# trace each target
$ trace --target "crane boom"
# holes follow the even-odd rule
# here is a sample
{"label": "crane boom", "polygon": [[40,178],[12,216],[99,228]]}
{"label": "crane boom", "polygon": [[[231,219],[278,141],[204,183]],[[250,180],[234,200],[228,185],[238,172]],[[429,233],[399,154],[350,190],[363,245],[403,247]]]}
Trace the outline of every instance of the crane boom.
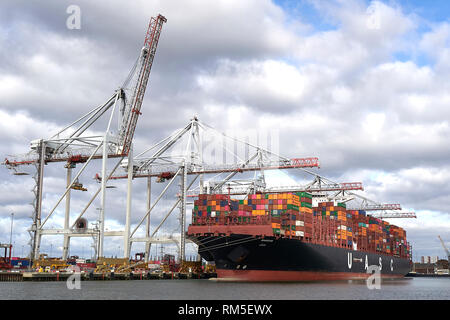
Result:
{"label": "crane boom", "polygon": [[442,245],[448,257],[450,258],[450,253],[446,246],[445,245],[445,244],[441,237],[438,235],[438,239],[439,238]]}
{"label": "crane boom", "polygon": [[374,217],[383,219],[398,218],[417,218],[415,212],[404,212],[396,213],[392,212],[389,212],[385,213],[377,213],[369,214]]}
{"label": "crane boom", "polygon": [[[263,192],[272,193],[299,192],[317,192],[330,191],[334,191],[349,190],[346,188],[352,188],[351,191],[355,188],[363,189],[362,184],[363,183],[357,182],[353,183],[341,183],[333,185],[313,186],[300,186],[280,187],[267,188]],[[249,193],[245,190],[239,190],[235,191],[229,192],[230,195],[245,195]],[[195,197],[199,195],[199,192],[190,191],[188,197]]]}
{"label": "crane boom", "polygon": [[119,143],[121,155],[127,155],[130,149],[136,126],[137,120],[141,112],[140,112],[148,80],[159,39],[163,23],[164,23],[168,20],[163,16],[159,14],[156,18],[152,17],[150,21],[140,58],[140,66],[138,70],[138,76],[131,99],[126,100],[125,114],[122,120],[122,125],[119,133],[120,139],[120,143]]}
{"label": "crane boom", "polygon": [[401,210],[401,205],[399,204],[367,204],[359,207],[355,207],[347,208],[349,210],[363,210],[367,211],[384,210]]}
{"label": "crane boom", "polygon": [[296,186],[287,186],[270,188],[266,191],[270,192],[297,192],[301,191],[310,192],[338,191],[353,190],[364,190],[363,186],[361,182],[350,182],[348,183],[330,183],[317,185],[317,184],[312,185],[304,187]]}
{"label": "crane boom", "polygon": [[438,234],[438,237],[440,240],[445,252],[446,252],[447,256],[448,266],[448,272],[450,275],[450,253],[441,237]]}
{"label": "crane boom", "polygon": [[[268,162],[261,165],[249,164],[244,167],[235,165],[220,165],[204,166],[203,169],[188,171],[187,175],[208,174],[226,173],[229,172],[240,172],[238,173],[253,171],[266,170],[287,169],[309,167],[318,167],[318,158],[296,158],[289,161]],[[156,177],[166,174],[174,174],[179,166],[175,165],[170,166],[168,165],[160,165],[152,167],[151,173],[145,172],[149,169],[146,165],[143,170],[138,170],[133,176],[133,178]],[[118,175],[110,178],[111,180],[120,179],[126,179],[128,175]],[[345,190],[362,190],[362,185],[354,186],[350,189]],[[124,161],[124,165],[128,162]]]}

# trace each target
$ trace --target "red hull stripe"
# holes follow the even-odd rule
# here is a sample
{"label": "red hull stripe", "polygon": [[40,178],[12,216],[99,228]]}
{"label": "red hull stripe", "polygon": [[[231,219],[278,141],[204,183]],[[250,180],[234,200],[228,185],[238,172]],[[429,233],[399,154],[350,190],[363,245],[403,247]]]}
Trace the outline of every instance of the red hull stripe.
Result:
{"label": "red hull stripe", "polygon": [[[298,271],[282,271],[260,270],[239,270],[217,269],[217,275],[219,279],[238,281],[313,281],[336,280],[365,279],[367,279],[371,274],[363,273],[333,272],[320,272]],[[403,278],[403,275],[381,275],[382,278]]]}

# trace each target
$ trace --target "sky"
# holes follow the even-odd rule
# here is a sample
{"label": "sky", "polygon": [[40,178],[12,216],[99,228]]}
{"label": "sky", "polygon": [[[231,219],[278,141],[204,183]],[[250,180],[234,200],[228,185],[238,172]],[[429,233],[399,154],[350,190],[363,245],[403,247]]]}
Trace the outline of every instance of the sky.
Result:
{"label": "sky", "polygon": [[[43,1],[39,2],[5,0],[0,3],[0,157],[26,153],[31,140],[50,137],[55,132],[106,100],[123,83],[141,48],[149,18],[161,12],[167,19],[159,43],[134,140],[135,151],[139,152],[188,123],[193,116],[221,131],[241,132],[247,130],[277,132],[279,152],[287,157],[317,156],[322,164],[317,173],[339,182],[361,181],[364,186],[364,195],[382,203],[400,203],[405,211],[416,211],[417,219],[392,219],[387,221],[405,228],[416,261],[423,255],[444,257],[444,253],[437,236],[441,235],[450,248],[450,125],[450,85],[447,80],[450,73],[450,4],[446,1],[285,0],[209,1],[194,0],[134,1]],[[14,212],[14,233],[15,255],[26,254],[33,197],[31,176],[13,176],[3,165],[0,169],[0,242],[9,242],[11,213]],[[47,166],[44,187],[44,212],[48,212],[61,194],[65,183],[65,173],[62,165]],[[107,229],[116,230],[123,226],[126,184],[118,181],[107,202]],[[132,228],[136,226],[145,208],[145,181],[136,181],[134,185]],[[61,255],[62,237],[43,237],[42,251]],[[73,239],[70,253],[86,256],[92,252],[90,239]],[[70,15],[66,10],[71,4],[80,7],[80,29],[69,29],[66,22]],[[105,255],[120,254],[122,239],[112,238],[105,241]],[[89,197],[87,192],[79,192],[73,200],[73,218]],[[157,226],[174,197],[163,197],[163,209],[155,212],[152,226]],[[83,182],[90,190],[99,187],[92,178],[98,167],[86,173]],[[48,226],[61,227],[63,219],[63,209],[59,207]],[[177,231],[176,214],[161,231],[167,234]],[[298,181],[302,178],[297,172],[288,172],[287,181]],[[89,221],[94,222],[99,212],[92,210],[86,214]],[[156,186],[151,194],[154,200],[162,186]],[[133,253],[142,250],[138,245],[132,248]]]}

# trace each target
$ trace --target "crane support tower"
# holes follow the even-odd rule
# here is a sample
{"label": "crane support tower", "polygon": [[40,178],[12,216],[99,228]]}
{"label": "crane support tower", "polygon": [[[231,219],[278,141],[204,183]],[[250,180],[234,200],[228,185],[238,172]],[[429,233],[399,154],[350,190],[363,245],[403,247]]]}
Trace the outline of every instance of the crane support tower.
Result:
{"label": "crane support tower", "polygon": [[450,253],[444,242],[440,236],[439,234],[438,237],[442,245],[447,256],[448,262],[449,271],[448,272],[450,275]]}
{"label": "crane support tower", "polygon": [[[164,16],[159,15],[150,19],[142,48],[139,57],[125,81],[106,102],[100,105],[67,126],[48,139],[39,139],[31,142],[31,151],[25,155],[13,156],[2,163],[17,174],[17,167],[25,165],[36,165],[36,173],[34,177],[36,185],[33,190],[35,194],[33,220],[32,226],[29,230],[31,237],[31,259],[37,260],[39,256],[41,237],[45,235],[64,235],[63,259],[67,259],[70,237],[95,237],[98,242],[95,248],[99,258],[103,256],[104,247],[103,242],[105,236],[124,236],[124,256],[129,257],[129,243],[128,239],[131,204],[131,174],[129,174],[126,219],[126,227],[124,231],[105,232],[104,222],[105,218],[106,182],[117,168],[123,159],[128,158],[128,162],[132,169],[132,143],[151,70],[163,25],[167,21]],[[101,200],[98,228],[84,228],[80,230],[75,227],[80,218],[70,225],[70,204],[71,190],[87,191],[78,180],[85,169],[95,159],[102,159],[102,185],[94,194],[83,211],[87,210],[96,197],[100,194]],[[67,184],[64,192],[49,212],[43,212],[42,206],[44,171],[44,166],[54,162],[66,162],[67,176]],[[65,197],[66,201],[64,229],[48,229],[44,228],[48,220]],[[119,158],[111,173],[107,176],[107,159]],[[83,166],[73,178],[72,171],[79,164]],[[88,132],[104,132],[99,135],[88,135]],[[112,121],[114,117],[118,118],[117,127]],[[106,118],[107,128],[102,120]],[[43,213],[47,214],[43,220]]]}
{"label": "crane support tower", "polygon": [[[201,194],[222,193],[247,196],[259,192],[283,192],[304,191],[312,193],[314,197],[320,197],[330,199],[340,198],[340,202],[349,201],[356,198],[368,203],[377,210],[386,209],[400,210],[400,205],[384,205],[356,194],[347,197],[343,192],[363,190],[362,182],[337,183],[319,175],[307,168],[319,168],[318,158],[313,157],[292,159],[276,154],[265,148],[229,136],[202,122],[195,115],[188,124],[133,158],[134,167],[133,178],[147,178],[147,210],[135,228],[130,234],[130,242],[146,242],[145,260],[149,258],[149,249],[155,235],[174,210],[178,207],[180,211],[180,236],[179,240],[180,260],[184,260],[185,249],[186,199]],[[205,137],[210,138],[215,136],[219,137],[215,144],[218,150],[232,142],[244,146],[249,149],[246,158],[234,163],[208,163],[202,142]],[[309,176],[313,176],[313,180],[305,185],[282,187],[270,187],[265,184],[264,172],[268,170],[278,170],[280,169],[301,170]],[[174,182],[178,178],[180,182],[180,190],[176,201],[155,229],[150,232],[150,218],[160,200]],[[154,202],[150,201],[152,178],[156,178],[156,182],[163,183],[168,182],[164,189]],[[258,171],[259,177],[251,179],[235,179],[237,175]],[[143,226],[146,220],[145,237],[135,237],[137,230]],[[110,180],[127,179],[127,175],[110,176]],[[129,168],[126,159],[121,163],[124,169]],[[98,173],[95,177],[100,184],[102,179]],[[192,187],[197,178],[200,180],[197,187]],[[394,213],[389,213],[393,218],[401,215]],[[186,181],[188,176],[192,177],[190,181]],[[205,175],[212,178],[206,180]],[[180,150],[180,154],[173,151]],[[236,150],[241,148],[236,146]],[[146,155],[151,152],[150,156]]]}

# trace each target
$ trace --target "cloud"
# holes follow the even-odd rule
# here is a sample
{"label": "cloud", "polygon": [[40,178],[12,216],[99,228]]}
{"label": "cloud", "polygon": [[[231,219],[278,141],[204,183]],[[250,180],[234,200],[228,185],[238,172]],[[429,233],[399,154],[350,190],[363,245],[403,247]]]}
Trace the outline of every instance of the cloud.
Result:
{"label": "cloud", "polygon": [[218,66],[213,75],[204,74],[197,77],[197,82],[200,88],[207,96],[220,101],[221,103],[226,102],[233,104],[242,104],[257,110],[281,113],[285,111],[287,106],[291,109],[300,107],[298,102],[302,100],[304,88],[308,79],[296,68],[284,62],[280,61],[269,60],[239,63],[227,60],[219,61]]}
{"label": "cloud", "polygon": [[[141,48],[150,15],[161,13],[169,19],[163,29],[134,139],[134,151],[138,153],[186,124],[196,114],[201,121],[225,132],[270,132],[278,136],[277,151],[289,157],[319,156],[321,165],[320,173],[337,181],[363,181],[367,194],[381,202],[400,202],[404,208],[439,215],[440,223],[423,214],[418,221],[426,221],[430,230],[446,223],[449,214],[443,209],[449,201],[448,168],[450,127],[448,69],[450,27],[447,22],[435,23],[415,14],[406,13],[402,5],[375,1],[310,1],[316,19],[306,19],[270,1],[171,1],[131,1],[123,11],[121,3],[108,1],[79,1],[82,17],[80,30],[67,30],[66,25],[68,1],[47,1],[43,3],[24,1],[2,1],[0,13],[0,123],[0,157],[28,152],[30,140],[48,137],[104,101],[123,83]],[[8,218],[11,210],[16,212],[22,235],[30,222],[33,181],[31,177],[12,176],[0,170],[0,216]],[[111,228],[120,228],[124,222],[126,181],[114,181],[115,189],[107,189],[107,219]],[[47,164],[44,201],[45,214],[52,208],[65,189],[65,169],[60,165]],[[98,186],[92,178],[101,169],[98,163],[79,178],[89,192],[72,192],[72,219],[77,216]],[[146,205],[145,181],[134,181],[132,226],[138,223]],[[178,187],[174,186],[151,218],[155,228],[173,202]],[[434,245],[425,240],[431,233],[412,224],[408,233],[414,241]],[[65,207],[63,200],[48,223],[56,226],[61,225]],[[86,214],[91,223],[97,219],[100,199],[96,199]],[[179,226],[175,212],[162,232],[170,233]],[[290,169],[289,176],[300,182],[311,177]],[[107,254],[113,254],[121,240],[111,239]],[[151,199],[155,199],[164,186],[155,184]],[[87,240],[73,241],[75,250],[80,250]],[[104,125],[103,121],[90,132],[100,135]],[[22,169],[32,174],[32,166]],[[426,252],[422,244],[418,252]]]}
{"label": "cloud", "polygon": [[448,64],[450,57],[450,24],[447,22],[443,22],[432,26],[432,30],[424,34],[420,42],[419,41],[419,46],[423,51],[427,55],[432,58],[435,63],[436,69],[441,73],[448,74],[449,69]]}

